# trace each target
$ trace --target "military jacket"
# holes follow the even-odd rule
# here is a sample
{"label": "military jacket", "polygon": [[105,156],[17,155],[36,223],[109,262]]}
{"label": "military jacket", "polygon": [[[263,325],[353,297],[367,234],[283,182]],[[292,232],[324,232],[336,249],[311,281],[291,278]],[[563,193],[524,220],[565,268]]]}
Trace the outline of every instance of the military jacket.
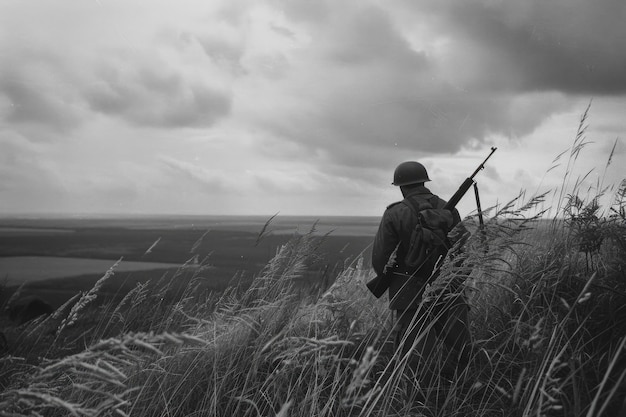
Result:
{"label": "military jacket", "polygon": [[[416,274],[404,267],[403,262],[409,246],[411,235],[418,222],[417,215],[405,204],[398,202],[388,206],[382,217],[373,245],[372,254],[372,265],[377,275],[381,276],[386,273],[389,284],[388,294],[389,298],[389,308],[397,310],[416,308],[420,301],[424,286],[433,271],[420,271]],[[437,203],[435,208],[443,208],[447,202],[432,194],[426,187],[421,186],[407,194],[405,198],[417,198]],[[458,211],[454,208],[453,213],[454,223],[453,227],[461,221]],[[397,248],[395,260],[390,260],[391,256]],[[394,267],[389,269],[388,265]]]}

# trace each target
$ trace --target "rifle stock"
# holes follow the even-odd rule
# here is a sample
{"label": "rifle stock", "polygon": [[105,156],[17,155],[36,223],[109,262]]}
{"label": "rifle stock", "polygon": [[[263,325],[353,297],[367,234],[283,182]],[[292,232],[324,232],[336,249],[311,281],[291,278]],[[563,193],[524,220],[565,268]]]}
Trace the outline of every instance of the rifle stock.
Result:
{"label": "rifle stock", "polygon": [[370,291],[376,298],[380,298],[385,292],[389,288],[389,284],[388,280],[385,280],[385,276],[381,276],[379,275],[374,278],[366,283],[367,287]]}
{"label": "rifle stock", "polygon": [[467,178],[455,193],[448,201],[444,207],[446,209],[452,211],[456,206],[461,199],[467,192],[474,182],[472,178]]}

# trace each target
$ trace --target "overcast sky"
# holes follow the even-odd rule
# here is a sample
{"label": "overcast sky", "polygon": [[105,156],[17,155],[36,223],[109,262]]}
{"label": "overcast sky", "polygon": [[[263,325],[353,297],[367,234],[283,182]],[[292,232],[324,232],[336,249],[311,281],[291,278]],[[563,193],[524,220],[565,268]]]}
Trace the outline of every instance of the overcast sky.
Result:
{"label": "overcast sky", "polygon": [[[626,5],[623,0],[176,0],[56,0],[44,1],[0,0],[0,215],[27,213],[115,213],[380,215],[389,203],[399,199],[399,191],[390,184],[397,163],[418,159],[429,169],[431,189],[446,199],[496,145],[498,150],[478,178],[484,206],[508,201],[524,189],[530,194],[560,185],[568,158],[552,161],[571,146],[580,117],[591,100],[587,138],[592,143],[581,153],[575,168],[582,174],[594,167],[593,181],[602,176],[613,143],[620,138],[604,183],[617,183],[626,173]],[[475,206],[470,193],[460,205],[463,216]]]}

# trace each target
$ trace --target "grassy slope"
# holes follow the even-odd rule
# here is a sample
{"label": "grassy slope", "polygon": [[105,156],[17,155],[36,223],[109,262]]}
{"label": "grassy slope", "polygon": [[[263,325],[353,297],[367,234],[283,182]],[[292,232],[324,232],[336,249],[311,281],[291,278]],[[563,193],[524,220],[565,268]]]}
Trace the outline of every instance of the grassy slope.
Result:
{"label": "grassy slope", "polygon": [[[193,278],[187,288],[176,293],[167,281],[138,285],[123,301],[94,309],[88,304],[71,312],[69,306],[43,323],[33,323],[12,336],[13,356],[0,359],[1,415],[30,415],[36,411],[56,415],[99,415],[110,413],[141,415],[292,415],[304,416],[377,415],[480,415],[550,415],[613,415],[623,388],[625,365],[623,355],[626,314],[623,307],[626,288],[623,272],[623,254],[618,245],[608,242],[589,268],[569,228],[557,224],[550,230],[525,229],[535,223],[525,221],[493,221],[487,226],[489,248],[478,238],[469,241],[462,264],[447,265],[437,285],[460,273],[470,272],[472,327],[476,345],[473,365],[453,381],[435,380],[430,387],[413,388],[402,370],[402,358],[394,358],[388,342],[390,318],[384,300],[374,300],[361,285],[371,272],[358,263],[346,269],[327,292],[319,296],[305,296],[292,286],[293,280],[304,272],[316,254],[319,238],[306,234],[287,243],[246,291],[233,289],[218,299],[196,291]],[[394,375],[385,382],[379,378],[387,363]],[[72,326],[63,319],[69,315],[78,317]]]}

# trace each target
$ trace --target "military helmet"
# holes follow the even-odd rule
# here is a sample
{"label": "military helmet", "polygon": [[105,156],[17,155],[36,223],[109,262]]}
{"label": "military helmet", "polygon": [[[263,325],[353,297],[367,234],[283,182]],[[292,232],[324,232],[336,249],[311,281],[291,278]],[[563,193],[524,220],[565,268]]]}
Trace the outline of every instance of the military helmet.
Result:
{"label": "military helmet", "polygon": [[413,161],[402,162],[395,170],[394,175],[393,185],[398,186],[402,186],[430,181],[425,167],[420,163]]}

